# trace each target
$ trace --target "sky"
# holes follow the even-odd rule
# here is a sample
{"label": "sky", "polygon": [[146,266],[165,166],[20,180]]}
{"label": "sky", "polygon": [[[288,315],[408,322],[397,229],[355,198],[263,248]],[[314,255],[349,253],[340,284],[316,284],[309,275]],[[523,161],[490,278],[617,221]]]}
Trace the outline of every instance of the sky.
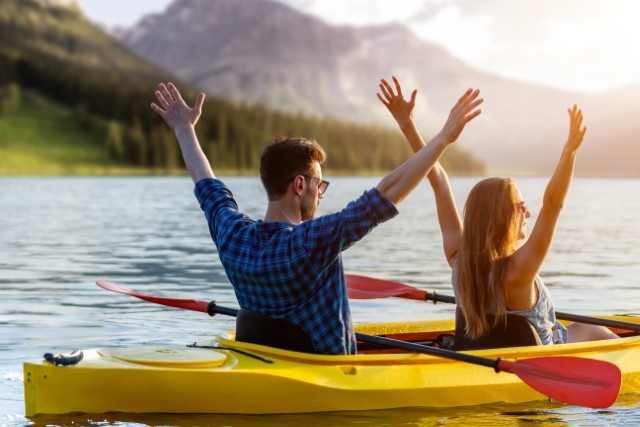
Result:
{"label": "sky", "polygon": [[[493,0],[277,0],[299,10],[318,17],[332,24],[363,25],[399,22],[409,27],[422,39],[439,44],[473,67],[499,75],[561,88],[596,92],[640,83],[640,26],[636,23],[640,12],[640,0],[537,0],[533,1]],[[133,25],[146,14],[163,12],[172,0],[77,0],[87,17],[93,21],[109,25],[128,26]]]}

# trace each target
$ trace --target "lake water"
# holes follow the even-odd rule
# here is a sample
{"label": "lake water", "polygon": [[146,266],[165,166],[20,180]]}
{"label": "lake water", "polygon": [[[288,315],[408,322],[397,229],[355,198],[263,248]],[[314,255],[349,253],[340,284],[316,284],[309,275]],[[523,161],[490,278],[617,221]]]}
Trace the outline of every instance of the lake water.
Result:
{"label": "lake water", "polygon": [[[204,425],[236,426],[281,425],[371,426],[484,425],[640,425],[640,395],[626,395],[607,410],[594,410],[548,402],[453,409],[416,409],[301,415],[255,416],[195,415],[71,415],[30,419],[24,417],[22,361],[41,357],[43,353],[106,346],[152,344],[188,344],[234,327],[234,320],[159,306],[102,290],[94,284],[97,279],[109,280],[148,294],[175,298],[216,299],[221,305],[237,307],[234,294],[224,274],[188,178],[0,178],[0,426],[50,425],[181,426]],[[554,243],[541,272],[559,310],[582,314],[614,313],[631,314],[640,313],[640,179],[585,179],[575,179],[564,209]],[[347,272],[391,279],[451,295],[449,267],[443,257],[431,189],[426,182],[400,206],[400,216],[378,228],[343,255]],[[453,305],[435,305],[402,299],[352,301],[355,322],[452,318]],[[334,212],[378,182],[375,178],[328,178],[332,183],[320,206],[320,213]],[[262,217],[267,200],[257,177],[225,178],[244,212],[255,218]],[[531,229],[548,179],[524,178],[517,180],[533,217],[528,224]],[[460,207],[476,178],[452,178],[452,184]]]}

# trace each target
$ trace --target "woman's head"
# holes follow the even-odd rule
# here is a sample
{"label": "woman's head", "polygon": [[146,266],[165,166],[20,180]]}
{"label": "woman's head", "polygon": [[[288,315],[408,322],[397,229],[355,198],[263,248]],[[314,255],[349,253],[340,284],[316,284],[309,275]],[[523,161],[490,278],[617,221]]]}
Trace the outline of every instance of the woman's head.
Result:
{"label": "woman's head", "polygon": [[515,250],[518,240],[524,238],[521,234],[521,222],[519,212],[522,201],[522,197],[514,181],[509,178],[489,178],[481,181],[473,187],[468,196],[464,209],[464,232],[477,243],[483,245],[484,249],[491,257],[504,255]]}
{"label": "woman's head", "polygon": [[467,333],[472,339],[482,336],[490,326],[486,319],[489,310],[496,315],[496,322],[501,321],[506,311],[504,297],[502,290],[502,280],[509,256],[516,250],[517,242],[525,237],[524,227],[528,214],[520,193],[514,181],[508,178],[490,178],[481,181],[472,188],[465,204],[463,234],[457,258],[458,269],[456,285],[460,299],[459,303],[464,313],[467,324]]}

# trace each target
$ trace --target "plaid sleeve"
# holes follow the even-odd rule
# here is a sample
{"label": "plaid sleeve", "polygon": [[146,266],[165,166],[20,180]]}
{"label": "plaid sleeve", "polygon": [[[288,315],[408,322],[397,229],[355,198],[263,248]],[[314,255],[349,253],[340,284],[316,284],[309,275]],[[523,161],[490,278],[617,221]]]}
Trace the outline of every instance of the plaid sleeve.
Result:
{"label": "plaid sleeve", "polygon": [[194,193],[204,213],[208,223],[211,236],[218,249],[221,250],[221,245],[225,244],[238,226],[247,221],[252,222],[248,217],[238,211],[238,206],[230,190],[218,179],[207,178],[197,182]]}
{"label": "plaid sleeve", "polygon": [[394,204],[379,193],[377,189],[374,188],[365,192],[362,196],[348,204],[342,211],[310,220],[298,227],[304,235],[304,248],[309,256],[322,266],[331,263],[340,253],[365,236],[378,225],[396,216],[398,212]]}

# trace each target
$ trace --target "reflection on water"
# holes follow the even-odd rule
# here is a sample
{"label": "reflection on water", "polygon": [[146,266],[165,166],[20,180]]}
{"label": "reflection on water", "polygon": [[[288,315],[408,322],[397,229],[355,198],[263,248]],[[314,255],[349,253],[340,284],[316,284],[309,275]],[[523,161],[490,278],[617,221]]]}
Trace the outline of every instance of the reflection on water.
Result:
{"label": "reflection on water", "polygon": [[465,408],[441,409],[435,408],[407,408],[391,410],[304,414],[262,415],[214,415],[200,414],[194,415],[172,414],[89,414],[57,416],[41,416],[32,420],[34,426],[66,425],[121,426],[196,426],[272,427],[306,425],[321,426],[343,426],[354,425],[367,427],[380,426],[430,426],[441,425],[467,427],[472,426],[519,426],[526,425],[549,426],[574,426],[578,425],[627,426],[638,425],[640,418],[638,409],[640,396],[635,395],[626,395],[621,397],[614,407],[604,410],[595,410],[568,406],[553,402],[538,402],[531,404],[487,405]]}
{"label": "reflection on water", "polygon": [[[98,289],[93,282],[106,279],[148,294],[179,298],[216,299],[224,306],[237,306],[234,295],[222,270],[188,178],[94,178],[4,179],[0,180],[0,420],[0,425],[25,425],[23,402],[21,362],[49,351],[66,352],[79,348],[149,343],[186,344],[234,327],[233,319],[220,316],[212,317],[150,304]],[[564,207],[553,248],[541,273],[561,311],[580,313],[639,313],[640,257],[640,180],[576,179]],[[227,425],[231,426],[312,424],[317,425],[518,425],[532,423],[546,425],[631,425],[640,423],[640,405],[635,396],[626,396],[605,412],[551,403],[488,406],[457,409],[412,409],[309,415],[251,416],[173,415],[130,415],[122,414],[37,418],[34,425]],[[441,241],[430,189],[426,183],[400,206],[400,216],[378,228],[343,255],[348,272],[392,279],[450,295],[450,271],[442,254]],[[398,299],[352,301],[355,322],[453,317],[453,306]],[[320,213],[333,212],[378,182],[372,178],[331,178],[332,186],[320,205]],[[263,216],[266,200],[258,178],[233,178],[226,180],[244,212],[255,218]],[[532,214],[529,230],[541,203],[546,179],[528,178],[517,180]],[[452,184],[460,207],[476,178],[452,178]]]}

